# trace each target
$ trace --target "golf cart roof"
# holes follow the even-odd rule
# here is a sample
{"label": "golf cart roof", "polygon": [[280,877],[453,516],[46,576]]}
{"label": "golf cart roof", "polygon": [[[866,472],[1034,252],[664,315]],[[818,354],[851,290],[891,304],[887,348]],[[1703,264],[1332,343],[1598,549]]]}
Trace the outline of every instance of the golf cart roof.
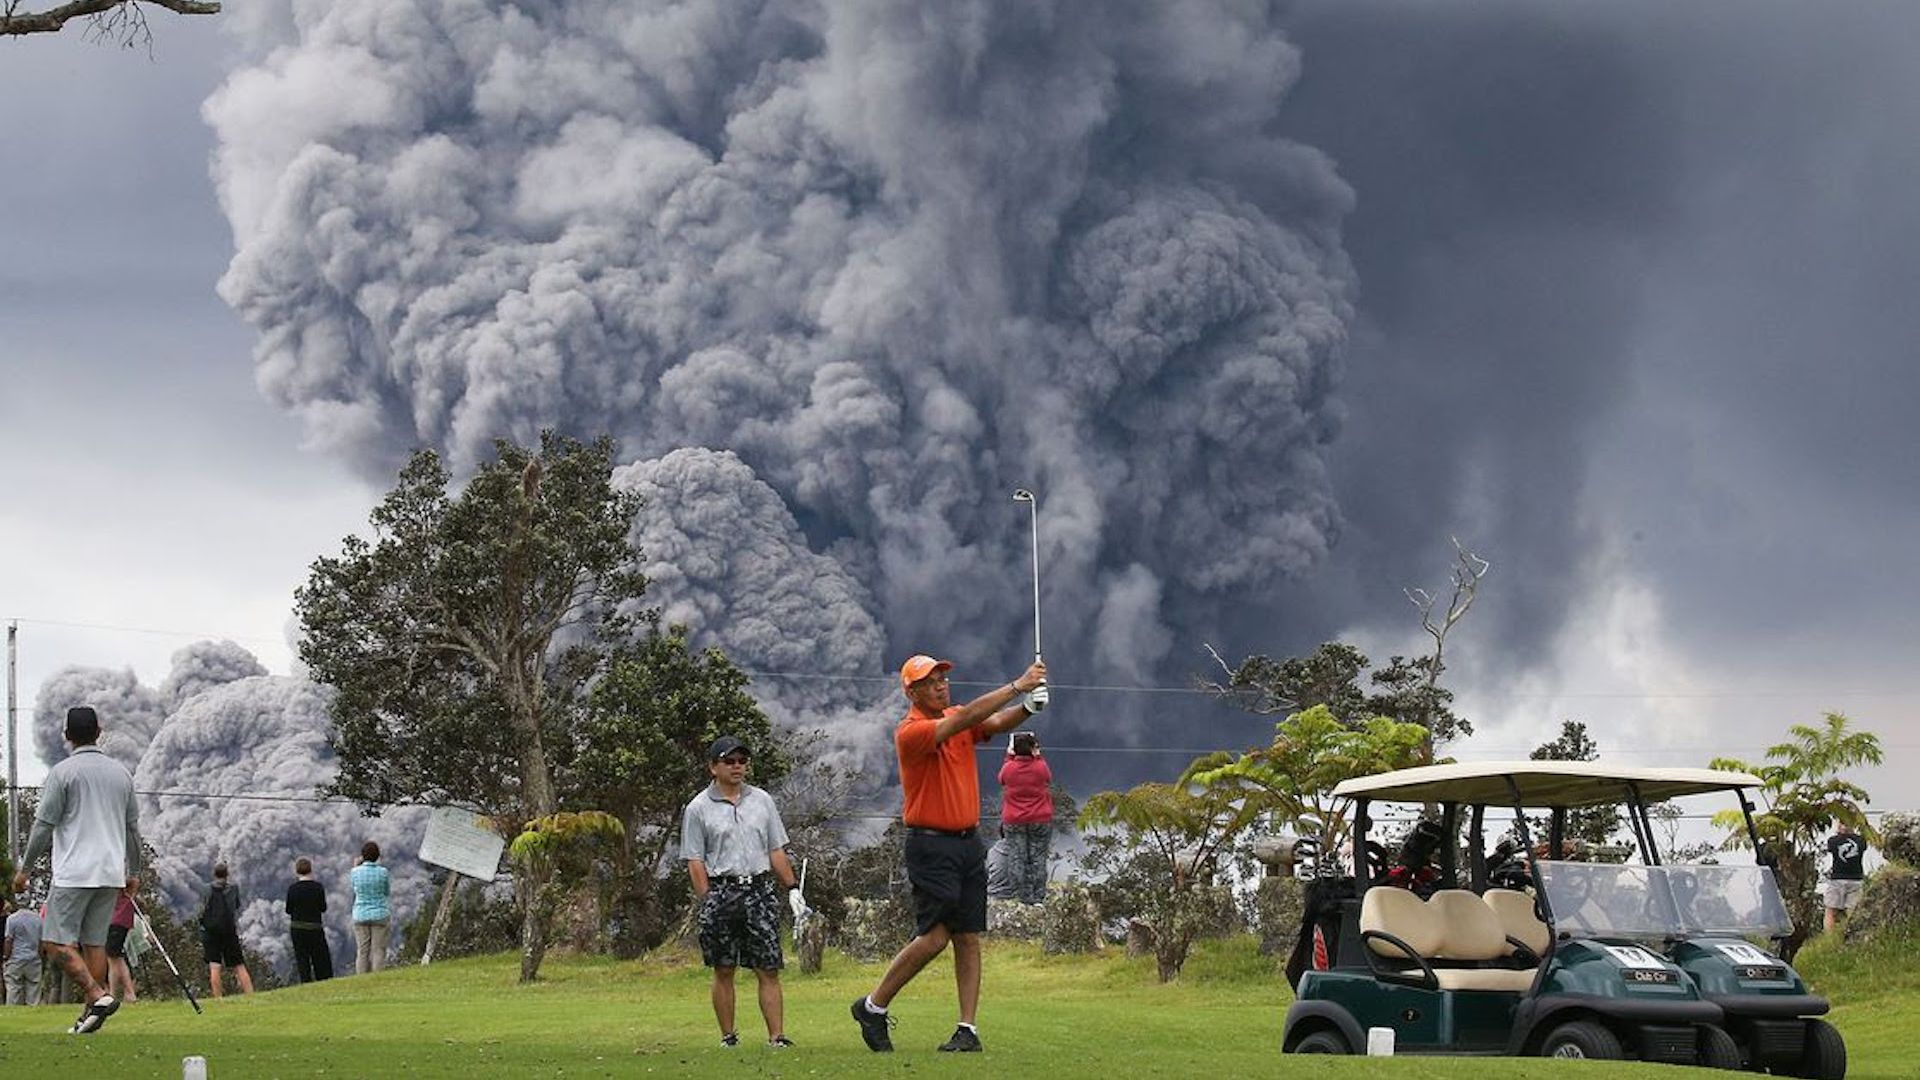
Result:
{"label": "golf cart roof", "polygon": [[1507,782],[1510,777],[1520,792],[1519,805],[1530,807],[1576,807],[1624,802],[1628,796],[1628,784],[1637,787],[1640,797],[1650,803],[1688,795],[1762,786],[1762,780],[1748,773],[1695,768],[1655,768],[1608,765],[1594,762],[1542,761],[1529,760],[1471,762],[1404,769],[1346,780],[1333,789],[1336,796],[1383,801],[1431,802],[1511,806],[1516,804]]}

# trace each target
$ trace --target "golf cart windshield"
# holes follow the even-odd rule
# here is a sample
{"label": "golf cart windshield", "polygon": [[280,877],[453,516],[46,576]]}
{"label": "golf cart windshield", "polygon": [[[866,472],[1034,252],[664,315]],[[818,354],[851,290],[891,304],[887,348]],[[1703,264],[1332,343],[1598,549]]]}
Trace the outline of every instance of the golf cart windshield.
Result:
{"label": "golf cart windshield", "polygon": [[1539,865],[1546,906],[1558,931],[1597,937],[1673,938],[1708,933],[1774,936],[1790,933],[1791,926],[1770,868],[1758,866],[1679,865],[1673,866],[1632,866],[1542,860]]}

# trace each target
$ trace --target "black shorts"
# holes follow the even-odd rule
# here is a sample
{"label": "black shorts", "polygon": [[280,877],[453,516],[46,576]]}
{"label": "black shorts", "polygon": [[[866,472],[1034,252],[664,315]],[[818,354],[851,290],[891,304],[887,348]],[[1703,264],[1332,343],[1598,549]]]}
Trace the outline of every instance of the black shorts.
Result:
{"label": "black shorts", "polygon": [[108,931],[106,942],[106,952],[109,957],[120,958],[125,957],[125,944],[132,928],[115,925],[110,925]]}
{"label": "black shorts", "polygon": [[951,933],[983,933],[987,925],[987,875],[985,850],[975,835],[963,837],[909,832],[905,839],[905,864],[914,899],[917,934],[926,934],[936,925],[944,924]]}
{"label": "black shorts", "polygon": [[232,967],[243,966],[245,962],[240,941],[236,930],[220,934],[209,932],[202,930],[202,944],[206,962],[210,965],[217,964]]}

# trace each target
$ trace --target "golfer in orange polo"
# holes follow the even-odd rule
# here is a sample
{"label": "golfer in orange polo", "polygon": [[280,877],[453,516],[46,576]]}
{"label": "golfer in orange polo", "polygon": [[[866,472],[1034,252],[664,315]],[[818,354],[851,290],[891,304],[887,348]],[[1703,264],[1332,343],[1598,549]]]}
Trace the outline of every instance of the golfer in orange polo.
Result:
{"label": "golfer in orange polo", "polygon": [[973,750],[977,743],[1013,729],[1047,706],[1046,667],[1037,659],[1020,677],[961,706],[952,706],[948,676],[952,663],[916,654],[901,667],[901,683],[912,708],[896,728],[895,741],[904,793],[905,863],[916,907],[916,935],[893,959],[875,991],[852,1003],[852,1013],[870,1050],[891,1051],[889,1003],[951,941],[953,945],[960,1018],[954,1035],[937,1049],[948,1052],[976,1052],[982,1049],[975,1026],[981,976],[981,933],[986,929],[986,854],[977,836],[979,809],[978,767]]}

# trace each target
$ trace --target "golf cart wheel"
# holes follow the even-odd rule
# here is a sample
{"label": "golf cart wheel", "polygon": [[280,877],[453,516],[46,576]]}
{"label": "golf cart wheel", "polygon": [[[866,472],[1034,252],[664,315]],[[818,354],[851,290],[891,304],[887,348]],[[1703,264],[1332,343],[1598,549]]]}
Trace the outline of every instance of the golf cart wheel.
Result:
{"label": "golf cart wheel", "polygon": [[1625,1056],[1619,1038],[1604,1025],[1591,1021],[1574,1021],[1556,1027],[1542,1042],[1540,1052],[1542,1057],[1605,1060],[1619,1060]]}
{"label": "golf cart wheel", "polygon": [[1730,1034],[1718,1027],[1711,1025],[1700,1025],[1697,1029],[1697,1064],[1703,1068],[1730,1070],[1739,1070],[1743,1068],[1743,1057],[1737,1043]]}
{"label": "golf cart wheel", "polygon": [[1808,1019],[1806,1023],[1806,1033],[1801,1056],[1797,1068],[1792,1070],[1792,1075],[1815,1080],[1843,1080],[1847,1066],[1847,1053],[1842,1036],[1830,1023],[1819,1019]]}
{"label": "golf cart wheel", "polygon": [[1328,1030],[1321,1030],[1310,1033],[1299,1040],[1293,1048],[1293,1053],[1304,1054],[1336,1054],[1347,1055],[1353,1052],[1339,1032]]}

